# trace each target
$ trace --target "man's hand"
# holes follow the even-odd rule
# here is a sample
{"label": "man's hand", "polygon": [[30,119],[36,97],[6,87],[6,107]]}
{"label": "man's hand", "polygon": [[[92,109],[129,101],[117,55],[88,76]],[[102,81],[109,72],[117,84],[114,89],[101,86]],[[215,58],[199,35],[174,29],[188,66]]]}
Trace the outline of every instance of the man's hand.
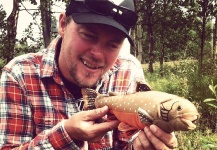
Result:
{"label": "man's hand", "polygon": [[75,114],[67,120],[65,121],[64,125],[65,129],[71,138],[74,139],[84,141],[94,142],[98,142],[107,132],[116,128],[120,122],[118,120],[114,120],[112,121],[99,123],[99,122],[96,121],[98,120],[105,116],[108,112],[108,108],[109,107],[105,106],[104,107],[92,110],[79,112]]}
{"label": "man's hand", "polygon": [[177,139],[174,134],[175,133],[168,133],[162,130],[158,127],[156,125],[152,125],[149,127],[145,127],[144,131],[141,131],[138,136],[135,140],[133,144],[134,149],[137,150],[147,150],[145,149],[152,150],[168,150],[176,148],[178,145]]}

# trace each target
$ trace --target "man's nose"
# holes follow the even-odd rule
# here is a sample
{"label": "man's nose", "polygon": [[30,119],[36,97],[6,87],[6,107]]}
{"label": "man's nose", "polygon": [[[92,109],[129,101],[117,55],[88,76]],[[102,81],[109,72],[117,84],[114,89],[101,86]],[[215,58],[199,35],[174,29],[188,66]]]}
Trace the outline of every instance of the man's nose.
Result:
{"label": "man's nose", "polygon": [[90,54],[96,57],[101,57],[103,54],[103,46],[102,45],[98,43],[99,44],[95,44],[95,45],[91,47],[90,52]]}

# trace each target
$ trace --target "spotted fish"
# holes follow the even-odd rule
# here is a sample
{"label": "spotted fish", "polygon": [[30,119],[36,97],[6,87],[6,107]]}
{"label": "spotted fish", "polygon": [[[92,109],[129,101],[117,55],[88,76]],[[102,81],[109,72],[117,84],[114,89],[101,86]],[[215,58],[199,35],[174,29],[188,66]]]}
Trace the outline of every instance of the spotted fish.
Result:
{"label": "spotted fish", "polygon": [[194,123],[200,116],[194,104],[188,100],[181,97],[163,92],[157,91],[149,91],[137,92],[133,94],[121,95],[117,95],[113,93],[110,93],[109,96],[105,96],[97,94],[95,90],[87,88],[82,90],[82,92],[85,103],[85,110],[91,109],[98,108],[102,107],[106,105],[109,107],[110,113],[115,115],[118,120],[138,129],[142,129],[146,126],[148,126],[152,124],[156,125],[162,129],[167,132],[180,131],[185,131],[192,130],[196,128],[196,124]]}

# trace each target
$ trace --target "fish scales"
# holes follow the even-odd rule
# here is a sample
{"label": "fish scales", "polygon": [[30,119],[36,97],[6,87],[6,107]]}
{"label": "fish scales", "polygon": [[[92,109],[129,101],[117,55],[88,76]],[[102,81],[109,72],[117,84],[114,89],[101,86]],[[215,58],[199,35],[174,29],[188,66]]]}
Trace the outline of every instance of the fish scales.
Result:
{"label": "fish scales", "polygon": [[[96,107],[102,107],[106,105],[110,108],[112,109],[110,110],[123,111],[128,112],[137,113],[139,107],[144,106],[142,107],[149,111],[150,108],[156,108],[157,106],[157,102],[159,103],[159,101],[150,101],[149,102],[148,97],[145,101],[144,98],[144,93],[140,92],[136,93],[138,94],[122,95],[112,96],[98,97],[96,98],[95,103]],[[148,96],[148,93],[147,94]]]}
{"label": "fish scales", "polygon": [[[178,131],[180,130],[185,131],[191,130],[196,128],[196,125],[192,122],[199,118],[199,114],[196,108],[190,101],[179,96],[158,91],[148,91],[144,92],[137,92],[133,94],[123,95],[116,95],[113,93],[109,95],[113,96],[106,96],[98,95],[95,100],[94,104],[96,108],[102,107],[106,105],[109,107],[110,112],[116,116],[119,120],[137,128],[142,129],[146,126],[151,124],[155,124],[167,132]],[[94,93],[91,88],[91,92],[86,92],[90,90],[88,88],[82,92],[84,99],[88,102],[87,98],[92,96],[90,94],[85,97],[85,94],[90,93]],[[89,104],[85,105],[89,107]]]}

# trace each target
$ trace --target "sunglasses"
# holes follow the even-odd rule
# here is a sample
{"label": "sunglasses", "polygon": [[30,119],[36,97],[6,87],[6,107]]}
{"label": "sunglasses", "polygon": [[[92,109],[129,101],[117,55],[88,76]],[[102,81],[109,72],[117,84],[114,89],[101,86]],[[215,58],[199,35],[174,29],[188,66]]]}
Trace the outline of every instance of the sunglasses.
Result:
{"label": "sunglasses", "polygon": [[[136,13],[129,9],[121,6],[116,5],[112,2],[108,0],[83,0],[85,7],[91,11],[98,14],[111,17],[121,24],[128,27],[132,27],[136,24],[138,17]],[[83,1],[81,0],[76,0],[79,1]]]}

